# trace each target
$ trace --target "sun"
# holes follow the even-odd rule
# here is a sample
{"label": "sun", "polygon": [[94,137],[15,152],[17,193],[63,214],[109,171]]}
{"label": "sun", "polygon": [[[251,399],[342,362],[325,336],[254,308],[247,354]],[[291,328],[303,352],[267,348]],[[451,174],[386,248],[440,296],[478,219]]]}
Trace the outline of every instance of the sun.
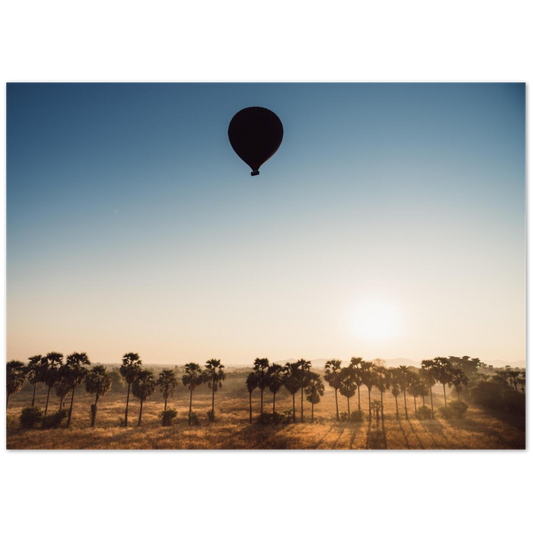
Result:
{"label": "sun", "polygon": [[403,327],[403,318],[402,314],[397,306],[391,303],[382,301],[370,301],[361,304],[356,307],[351,319],[351,328],[354,335],[361,339],[369,341],[383,341],[400,335]]}

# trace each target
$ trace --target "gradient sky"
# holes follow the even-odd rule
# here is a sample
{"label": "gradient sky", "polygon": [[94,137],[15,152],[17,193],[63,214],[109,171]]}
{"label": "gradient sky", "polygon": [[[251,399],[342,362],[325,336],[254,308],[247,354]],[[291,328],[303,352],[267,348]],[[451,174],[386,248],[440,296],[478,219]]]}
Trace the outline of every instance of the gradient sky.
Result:
{"label": "gradient sky", "polygon": [[[453,355],[512,361],[525,360],[525,84],[234,84],[7,84],[7,357],[22,359],[51,351],[86,351],[93,362],[117,363],[126,351],[138,352],[145,363],[181,364],[215,357],[227,364],[250,363],[256,356],[278,360],[292,358],[425,358]],[[280,149],[255,178],[231,148],[226,134],[230,119],[241,108],[259,105],[273,110],[283,122],[285,135]],[[361,334],[365,315],[383,313],[384,331],[375,336]],[[386,327],[390,309],[395,327]]]}

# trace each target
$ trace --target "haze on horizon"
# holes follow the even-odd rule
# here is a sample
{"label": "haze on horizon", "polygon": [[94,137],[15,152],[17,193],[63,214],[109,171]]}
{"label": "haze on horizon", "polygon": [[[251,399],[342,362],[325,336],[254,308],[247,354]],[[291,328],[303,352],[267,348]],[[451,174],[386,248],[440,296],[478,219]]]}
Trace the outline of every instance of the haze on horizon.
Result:
{"label": "haze on horizon", "polygon": [[[145,363],[175,364],[219,358],[226,364],[251,363],[257,356],[277,360],[296,358],[420,359],[454,355],[509,361],[525,360],[526,320],[525,257],[525,84],[239,84],[7,84],[7,358],[25,360],[36,353],[85,351],[93,362],[118,363],[125,352],[138,352]],[[266,106],[282,118],[285,134],[281,148],[254,179],[228,143],[227,128],[234,113],[247,106]]]}

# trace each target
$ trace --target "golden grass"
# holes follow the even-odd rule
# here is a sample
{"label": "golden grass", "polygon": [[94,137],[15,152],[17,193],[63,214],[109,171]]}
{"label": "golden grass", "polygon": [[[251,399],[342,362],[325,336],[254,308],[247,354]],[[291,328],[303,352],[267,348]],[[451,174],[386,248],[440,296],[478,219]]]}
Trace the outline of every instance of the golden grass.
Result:
{"label": "golden grass", "polygon": [[[403,400],[400,396],[400,420],[396,421],[394,397],[385,393],[385,423],[376,427],[376,422],[344,423],[335,421],[334,390],[328,389],[320,404],[315,407],[315,422],[310,424],[310,404],[305,401],[305,423],[268,426],[249,423],[248,396],[242,377],[227,380],[227,386],[216,394],[217,423],[209,424],[205,416],[211,405],[210,389],[203,386],[195,391],[193,398],[193,410],[200,415],[201,425],[196,427],[187,425],[188,392],[181,386],[168,406],[178,411],[178,417],[172,427],[161,427],[158,416],[163,408],[162,397],[157,393],[144,404],[142,427],[136,427],[139,408],[138,399],[130,398],[129,428],[120,427],[119,420],[124,416],[125,392],[111,392],[100,400],[96,428],[90,428],[90,406],[94,398],[81,390],[76,391],[71,429],[49,430],[20,430],[18,420],[22,408],[31,404],[31,392],[25,391],[11,397],[7,420],[7,449],[525,449],[525,420],[516,417],[492,414],[471,406],[463,420],[445,420],[436,415],[436,419],[424,421],[415,419],[412,398],[408,398],[409,420],[404,419]],[[292,408],[292,398],[285,392],[278,394],[276,401],[277,412]],[[46,394],[43,386],[38,392],[36,405],[44,408]],[[436,386],[434,392],[435,409],[444,404],[441,393]],[[259,390],[253,394],[254,415],[259,413]],[[363,387],[361,397],[361,406],[364,411],[368,405],[368,395]],[[271,411],[271,394],[265,390],[265,411]],[[339,397],[340,412],[346,410],[346,398]],[[51,395],[51,411],[57,409],[57,397]],[[352,410],[357,409],[357,394],[351,401]],[[379,399],[379,393],[373,392],[372,399]],[[299,421],[299,396],[297,396],[297,412]]]}

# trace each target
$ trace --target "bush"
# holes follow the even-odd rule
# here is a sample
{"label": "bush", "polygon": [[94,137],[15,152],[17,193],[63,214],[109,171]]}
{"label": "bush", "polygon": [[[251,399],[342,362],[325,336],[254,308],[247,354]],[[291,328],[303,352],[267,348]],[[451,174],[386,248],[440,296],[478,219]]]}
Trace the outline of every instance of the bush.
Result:
{"label": "bush", "polygon": [[522,393],[514,390],[510,390],[503,393],[502,404],[503,408],[513,413],[525,414],[526,403],[525,400],[526,396]]}
{"label": "bush", "polygon": [[365,420],[365,414],[362,410],[359,410],[352,412],[349,417],[347,412],[344,412],[340,413],[340,420],[343,422],[361,422]]}
{"label": "bush", "polygon": [[277,424],[284,423],[289,423],[292,419],[292,411],[284,411],[283,415],[277,412],[275,413],[264,413],[260,415],[257,419],[257,423],[265,425]]}
{"label": "bush", "polygon": [[473,402],[480,405],[485,408],[494,409],[502,408],[502,404],[503,394],[505,390],[510,390],[510,388],[507,384],[492,380],[480,381],[470,389],[470,396]]}
{"label": "bush", "polygon": [[193,412],[192,411],[190,418],[190,425],[199,426],[200,424],[200,418],[197,413]]}
{"label": "bush", "polygon": [[468,405],[463,402],[459,401],[453,401],[449,402],[447,407],[443,407],[439,408],[439,413],[446,419],[462,419],[468,408]]}
{"label": "bush", "polygon": [[64,409],[50,415],[48,415],[42,418],[42,429],[55,429],[61,427],[62,422],[66,418],[68,414],[68,410]]}
{"label": "bush", "polygon": [[172,425],[172,420],[177,417],[177,411],[173,409],[169,409],[162,411],[159,416],[159,417],[162,421],[162,426],[167,427]]}
{"label": "bush", "polygon": [[420,420],[424,420],[431,419],[432,417],[432,413],[431,409],[426,406],[422,405],[424,406],[419,407],[417,411],[417,418]]}
{"label": "bush", "polygon": [[23,429],[31,429],[35,428],[42,419],[43,413],[40,408],[32,407],[28,407],[23,409],[20,417],[20,424]]}
{"label": "bush", "polygon": [[210,410],[206,412],[206,414],[208,422],[213,423],[215,422],[215,415],[214,411]]}

